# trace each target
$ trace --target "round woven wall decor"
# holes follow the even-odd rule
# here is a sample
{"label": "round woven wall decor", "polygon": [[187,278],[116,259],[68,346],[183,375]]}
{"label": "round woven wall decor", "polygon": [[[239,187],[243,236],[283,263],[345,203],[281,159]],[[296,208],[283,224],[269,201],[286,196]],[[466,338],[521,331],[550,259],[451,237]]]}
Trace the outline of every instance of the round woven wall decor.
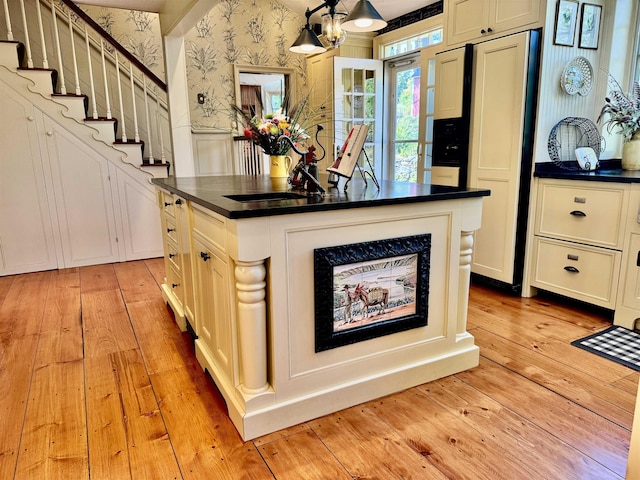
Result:
{"label": "round woven wall decor", "polygon": [[579,147],[591,147],[595,152],[598,160],[602,149],[602,137],[596,125],[590,120],[586,118],[576,117],[566,117],[554,125],[549,135],[548,142],[548,150],[551,160],[558,166],[565,169],[579,170],[580,168],[575,156],[575,149]]}

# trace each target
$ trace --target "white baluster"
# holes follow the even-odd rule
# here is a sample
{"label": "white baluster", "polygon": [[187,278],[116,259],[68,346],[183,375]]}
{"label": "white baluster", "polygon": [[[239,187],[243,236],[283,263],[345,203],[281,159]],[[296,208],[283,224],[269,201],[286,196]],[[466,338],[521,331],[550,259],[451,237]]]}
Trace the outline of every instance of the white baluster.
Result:
{"label": "white baluster", "polygon": [[25,39],[25,45],[27,57],[27,64],[28,68],[33,68],[34,66],[31,51],[27,22],[25,10],[24,0],[20,0],[20,4],[22,16],[23,24]]}
{"label": "white baluster", "polygon": [[[67,93],[66,88],[63,63],[62,58],[62,54],[60,45],[59,32],[57,22],[57,17],[55,5],[53,0],[51,0],[51,4],[53,20],[53,26],[56,44],[58,61],[60,78],[60,93],[64,95]],[[36,0],[38,4],[39,4],[39,0]]]}
{"label": "white baluster", "polygon": [[49,67],[44,32],[42,21],[42,16],[41,11],[40,0],[36,0],[36,8],[38,20],[39,30],[41,40],[43,60],[43,68],[48,69]]}
{"label": "white baluster", "polygon": [[12,41],[14,40],[11,23],[7,0],[3,0],[3,5],[4,9],[6,26],[7,30],[7,40]]}
{"label": "white baluster", "polygon": [[106,104],[106,118],[111,120],[112,116],[110,101],[110,98],[107,77],[106,66],[104,52],[104,43],[102,39],[100,41],[101,58],[103,75]]}
{"label": "white baluster", "polygon": [[146,77],[142,74],[143,86],[143,93],[145,105],[145,110],[147,133],[147,140],[149,156],[148,159],[148,163],[154,163],[152,143],[151,125],[150,122],[149,107]]}
{"label": "white baluster", "polygon": [[160,155],[161,163],[166,163],[166,157],[164,151],[164,145],[162,129],[162,117],[160,113],[160,103],[159,98],[156,87],[154,85],[154,93],[156,96],[156,122],[157,130],[159,138],[160,146]]}
{"label": "white baluster", "polygon": [[132,104],[134,125],[134,142],[140,142],[139,130],[138,125],[138,118],[136,105],[135,90],[135,85],[132,67],[132,64],[130,63],[129,69],[131,89]]}
{"label": "white baluster", "polygon": [[68,18],[70,34],[71,47],[75,80],[75,95],[81,95],[81,89],[79,77],[78,66],[77,61],[75,44],[74,37],[73,23],[71,15],[71,11],[69,8],[68,14]]}
{"label": "white baluster", "polygon": [[98,119],[97,104],[96,102],[95,87],[91,59],[91,51],[89,37],[87,29],[85,24],[85,37],[87,53],[88,65],[89,74],[91,91],[92,103],[92,110],[93,108],[92,117],[94,119]]}
{"label": "white baluster", "polygon": [[121,83],[120,68],[118,56],[118,49],[115,52],[115,60],[116,72],[118,91],[119,104],[121,120],[120,124],[121,126],[121,141],[127,142],[126,130],[125,123],[125,116],[123,106],[122,92]]}

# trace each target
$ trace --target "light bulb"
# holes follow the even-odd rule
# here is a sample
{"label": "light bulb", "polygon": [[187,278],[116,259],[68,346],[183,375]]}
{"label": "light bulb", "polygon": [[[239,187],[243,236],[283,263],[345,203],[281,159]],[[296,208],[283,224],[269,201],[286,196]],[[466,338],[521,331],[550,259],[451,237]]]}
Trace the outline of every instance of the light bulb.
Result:
{"label": "light bulb", "polygon": [[355,25],[360,28],[366,28],[371,26],[373,22],[372,21],[371,19],[358,19],[356,20],[355,21]]}

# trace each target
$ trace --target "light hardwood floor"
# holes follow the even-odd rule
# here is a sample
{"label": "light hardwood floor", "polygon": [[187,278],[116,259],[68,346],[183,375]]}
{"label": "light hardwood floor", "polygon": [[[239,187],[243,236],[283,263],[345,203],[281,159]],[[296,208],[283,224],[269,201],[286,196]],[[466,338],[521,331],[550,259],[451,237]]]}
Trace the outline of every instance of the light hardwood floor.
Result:
{"label": "light hardwood floor", "polygon": [[570,341],[607,327],[610,321],[600,313],[565,306],[551,299],[511,297],[477,285],[471,289],[468,326],[482,352],[479,367],[299,425],[244,444],[226,414],[224,402],[211,381],[197,365],[188,335],[180,333],[161,298],[159,285],[163,276],[163,259],[158,259],[0,278],[0,479],[277,479],[572,479],[624,478],[639,373],[571,346]]}

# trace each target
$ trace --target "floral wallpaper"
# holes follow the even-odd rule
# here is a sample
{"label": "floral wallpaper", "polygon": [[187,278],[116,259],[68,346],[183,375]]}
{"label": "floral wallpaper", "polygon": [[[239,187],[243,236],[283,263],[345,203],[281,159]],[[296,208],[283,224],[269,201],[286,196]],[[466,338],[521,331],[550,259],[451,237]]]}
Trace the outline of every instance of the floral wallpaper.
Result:
{"label": "floral wallpaper", "polygon": [[154,13],[113,8],[99,7],[87,5],[79,5],[91,18],[148,68],[161,79],[165,80],[164,62],[160,27],[158,14]]}
{"label": "floral wallpaper", "polygon": [[[306,60],[304,56],[291,53],[288,49],[297,37],[304,22],[303,18],[294,13],[276,0],[221,0],[197,24],[185,37],[185,51],[187,59],[187,74],[192,127],[231,130],[233,115],[229,104],[235,102],[235,86],[233,72],[233,64],[282,67],[292,68],[296,71],[298,88],[304,90],[306,81]],[[197,96],[200,92],[205,95],[204,105],[197,104]]]}

